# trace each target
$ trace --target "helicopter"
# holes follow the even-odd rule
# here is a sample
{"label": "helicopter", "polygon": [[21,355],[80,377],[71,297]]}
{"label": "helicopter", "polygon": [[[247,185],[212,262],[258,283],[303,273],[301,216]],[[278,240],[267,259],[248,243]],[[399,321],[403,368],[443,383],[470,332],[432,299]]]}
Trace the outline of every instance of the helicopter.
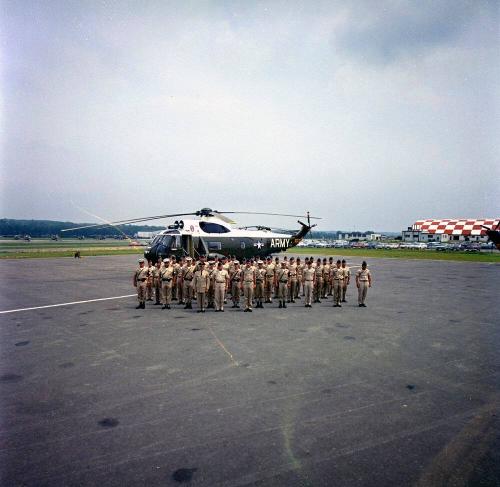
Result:
{"label": "helicopter", "polygon": [[145,249],[144,256],[147,260],[156,261],[172,255],[179,257],[189,256],[196,259],[202,256],[219,257],[232,255],[241,258],[256,256],[263,258],[271,254],[284,251],[299,244],[312,228],[316,226],[309,221],[320,217],[311,217],[308,211],[305,216],[307,223],[297,220],[302,227],[294,233],[279,232],[265,226],[260,225],[234,228],[235,222],[226,216],[226,214],[240,214],[265,215],[304,218],[304,215],[292,215],[288,214],[240,211],[219,211],[208,208],[203,208],[199,211],[137,218],[117,221],[103,224],[87,225],[61,231],[73,231],[86,228],[121,225],[165,218],[192,217],[198,218],[185,218],[178,220],[156,235],[150,245]]}
{"label": "helicopter", "polygon": [[491,228],[484,225],[480,225],[486,230],[486,235],[488,236],[488,240],[492,242],[499,251],[500,249],[500,232],[498,229],[500,225],[500,220],[495,227],[491,226]]}

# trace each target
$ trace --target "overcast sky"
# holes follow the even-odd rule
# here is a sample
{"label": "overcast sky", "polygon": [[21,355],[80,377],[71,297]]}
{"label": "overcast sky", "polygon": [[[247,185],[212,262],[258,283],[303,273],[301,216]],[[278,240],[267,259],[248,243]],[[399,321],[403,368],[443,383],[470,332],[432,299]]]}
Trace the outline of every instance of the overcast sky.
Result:
{"label": "overcast sky", "polygon": [[[500,77],[499,2],[475,0],[361,1],[183,1],[13,1],[1,1],[1,217],[94,221],[84,210],[111,220],[205,208],[315,214],[323,217],[320,229],[399,230],[424,217],[500,217],[499,81]],[[294,219],[242,217],[240,223],[294,227]]]}

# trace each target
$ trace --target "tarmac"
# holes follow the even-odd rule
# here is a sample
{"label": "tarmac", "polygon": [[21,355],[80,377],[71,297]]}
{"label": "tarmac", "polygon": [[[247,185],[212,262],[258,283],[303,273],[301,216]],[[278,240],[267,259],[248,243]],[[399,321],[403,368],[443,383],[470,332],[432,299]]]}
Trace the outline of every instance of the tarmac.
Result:
{"label": "tarmac", "polygon": [[199,314],[176,305],[166,311],[148,301],[146,310],[136,310],[137,298],[129,297],[28,310],[19,309],[134,294],[131,280],[137,258],[129,256],[11,260],[1,260],[0,311],[21,310],[0,314],[0,480],[2,486],[398,486],[500,486],[500,329],[498,317],[499,264],[370,258],[374,284],[367,297],[367,308],[357,307],[355,283],[351,282],[345,306],[333,309],[331,298],[306,310],[302,300],[281,311],[276,302],[252,313],[226,308],[226,312]]}

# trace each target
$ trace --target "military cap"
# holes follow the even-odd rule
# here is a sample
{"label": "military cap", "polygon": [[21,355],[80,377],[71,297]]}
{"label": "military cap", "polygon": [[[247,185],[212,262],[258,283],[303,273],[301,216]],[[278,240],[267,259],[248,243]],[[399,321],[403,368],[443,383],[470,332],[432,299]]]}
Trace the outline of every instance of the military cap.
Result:
{"label": "military cap", "polygon": [[186,261],[192,261],[192,258],[190,257],[186,257]]}
{"label": "military cap", "polygon": [[211,260],[207,263],[210,265],[216,264],[215,263],[215,261]]}
{"label": "military cap", "polygon": [[165,258],[164,257],[163,262],[168,262],[171,260],[167,258]]}
{"label": "military cap", "polygon": [[138,260],[139,263],[143,263],[146,261],[142,258]]}
{"label": "military cap", "polygon": [[265,263],[261,260],[258,260],[257,262],[258,264],[262,264]]}

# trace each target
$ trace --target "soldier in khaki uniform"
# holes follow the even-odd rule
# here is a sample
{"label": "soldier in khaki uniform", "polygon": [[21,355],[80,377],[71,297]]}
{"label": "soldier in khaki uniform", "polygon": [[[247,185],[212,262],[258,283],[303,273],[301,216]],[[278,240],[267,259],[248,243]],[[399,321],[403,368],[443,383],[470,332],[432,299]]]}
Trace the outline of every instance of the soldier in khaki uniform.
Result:
{"label": "soldier in khaki uniform", "polygon": [[278,290],[279,308],[286,308],[286,300],[288,291],[289,283],[289,271],[286,267],[286,263],[284,260],[281,264],[281,268],[276,272],[275,284],[275,288]]}
{"label": "soldier in khaki uniform", "polygon": [[265,263],[261,260],[258,260],[257,263],[258,267],[256,269],[256,283],[255,290],[256,308],[263,308],[264,286],[265,281],[266,277],[266,270],[263,264]]}
{"label": "soldier in khaki uniform", "polygon": [[182,291],[182,269],[186,263],[181,258],[180,261],[175,264],[174,265],[175,288],[176,292],[175,293],[179,302],[179,304],[184,304],[184,301]]}
{"label": "soldier in khaki uniform", "polygon": [[303,279],[303,274],[304,266],[301,262],[301,260],[299,256],[296,260],[297,276],[297,282],[295,294],[295,299],[301,299],[301,287]]}
{"label": "soldier in khaki uniform", "polygon": [[320,299],[323,286],[323,269],[320,258],[318,258],[316,263],[315,270],[315,274],[314,297],[314,302],[317,303],[321,303]]}
{"label": "soldier in khaki uniform", "polygon": [[[230,273],[230,265],[228,260],[227,257],[223,257],[222,261],[223,267],[223,268],[227,273],[228,277]],[[227,304],[227,293],[231,290],[227,288],[224,294],[224,304]]]}
{"label": "soldier in khaki uniform", "polygon": [[214,280],[216,268],[215,265],[215,261],[210,260],[212,261],[209,261],[209,266],[207,271],[209,275],[209,288],[207,292],[207,302],[208,300],[207,309],[214,308],[214,301],[215,293]]}
{"label": "soldier in khaki uniform", "polygon": [[161,304],[160,300],[161,296],[161,283],[159,278],[159,274],[162,263],[160,259],[152,268],[151,270],[152,280],[152,285],[154,290],[155,300],[155,305],[159,305]]}
{"label": "soldier in khaki uniform", "polygon": [[193,289],[196,294],[197,298],[197,302],[198,308],[197,313],[204,313],[205,311],[206,294],[209,288],[210,281],[209,277],[209,273],[205,269],[205,265],[204,261],[199,261],[197,265],[197,270],[195,270],[193,280]]}
{"label": "soldier in khaki uniform", "polygon": [[251,260],[247,260],[244,268],[242,272],[242,288],[245,301],[245,312],[252,312],[252,305],[253,297],[256,281],[255,269],[252,266]]}
{"label": "soldier in khaki uniform", "polygon": [[229,280],[229,276],[228,272],[224,267],[223,263],[219,260],[217,267],[217,269],[214,274],[215,308],[216,312],[224,311],[225,295],[228,286]]}
{"label": "soldier in khaki uniform", "polygon": [[[275,273],[279,271],[281,267],[280,265],[279,258],[280,257],[275,257],[274,262]],[[277,299],[278,299],[278,286],[274,285],[274,298]],[[276,283],[276,280],[275,281]]]}
{"label": "soldier in khaki uniform", "polygon": [[323,281],[322,292],[321,294],[323,299],[327,299],[328,291],[329,293],[329,288],[331,288],[330,279],[330,263],[329,265],[326,258],[324,258],[323,261]]}
{"label": "soldier in khaki uniform", "polygon": [[153,272],[154,266],[151,260],[148,260],[148,278],[146,282],[146,300],[148,301],[152,301],[153,291]]}
{"label": "soldier in khaki uniform", "polygon": [[333,307],[341,307],[340,303],[344,277],[343,270],[341,267],[341,261],[337,259],[336,266],[331,267],[330,278],[334,292],[334,303]]}
{"label": "soldier in khaki uniform", "polygon": [[264,303],[272,303],[272,299],[273,289],[275,277],[275,270],[276,272],[275,266],[272,261],[271,257],[268,257],[267,260],[267,265],[266,265],[264,293],[265,298]]}
{"label": "soldier in khaki uniform", "polygon": [[171,309],[170,304],[172,299],[172,295],[174,272],[174,268],[169,259],[166,257],[163,261],[164,265],[159,272],[159,278],[161,285],[162,304],[163,303],[162,309]]}
{"label": "soldier in khaki uniform", "polygon": [[295,297],[297,285],[297,265],[295,261],[294,257],[291,257],[289,261],[288,267],[289,273],[289,280],[288,297],[287,302],[295,303]]}
{"label": "soldier in khaki uniform", "polygon": [[313,291],[315,286],[315,282],[316,276],[315,270],[312,266],[312,261],[308,259],[306,266],[303,271],[303,287],[305,295],[305,307],[311,308],[312,306]]}
{"label": "soldier in khaki uniform", "polygon": [[[327,296],[332,296],[333,294],[333,284],[331,280],[329,278],[328,283],[328,289]],[[334,257],[330,257],[329,260],[329,268],[330,270],[334,267],[333,258]]]}
{"label": "soldier in khaki uniform", "polygon": [[192,258],[187,256],[186,260],[186,264],[182,268],[181,272],[182,286],[182,291],[185,304],[185,309],[192,309],[193,289],[193,282],[195,267],[192,262]]}
{"label": "soldier in khaki uniform", "polygon": [[239,265],[239,261],[235,260],[234,263],[234,267],[230,274],[229,278],[230,282],[231,294],[233,304],[232,308],[240,308],[239,302],[240,298],[240,285],[241,277],[242,272]]}
{"label": "soldier in khaki uniform", "polygon": [[136,270],[134,274],[133,280],[133,284],[137,289],[138,298],[139,304],[135,309],[145,309],[146,294],[146,290],[147,282],[149,275],[149,269],[145,265],[144,259],[139,259],[139,266]]}
{"label": "soldier in khaki uniform", "polygon": [[342,261],[342,267],[344,275],[343,285],[342,290],[342,299],[341,301],[347,303],[346,298],[347,286],[348,286],[350,282],[350,278],[351,272],[350,274],[350,269],[346,264],[346,262],[344,258]]}
{"label": "soldier in khaki uniform", "polygon": [[366,297],[368,288],[372,286],[372,279],[371,275],[370,270],[367,269],[367,263],[363,260],[361,269],[357,271],[356,276],[356,285],[358,289],[358,299],[359,307],[366,307],[365,302]]}

